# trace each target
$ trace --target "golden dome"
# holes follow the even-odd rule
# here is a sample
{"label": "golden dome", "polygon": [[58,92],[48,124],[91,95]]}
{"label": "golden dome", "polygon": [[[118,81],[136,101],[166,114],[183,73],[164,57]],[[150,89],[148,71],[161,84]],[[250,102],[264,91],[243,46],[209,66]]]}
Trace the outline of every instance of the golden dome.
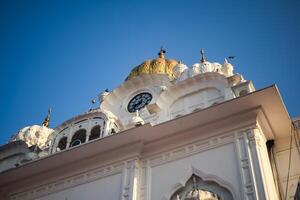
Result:
{"label": "golden dome", "polygon": [[128,80],[134,77],[138,76],[142,74],[167,74],[171,79],[174,78],[173,71],[174,66],[179,63],[178,62],[178,61],[171,59],[165,59],[164,54],[165,52],[162,48],[158,54],[160,56],[156,59],[151,60],[147,60],[142,63],[134,68],[132,70],[126,79],[127,80]]}

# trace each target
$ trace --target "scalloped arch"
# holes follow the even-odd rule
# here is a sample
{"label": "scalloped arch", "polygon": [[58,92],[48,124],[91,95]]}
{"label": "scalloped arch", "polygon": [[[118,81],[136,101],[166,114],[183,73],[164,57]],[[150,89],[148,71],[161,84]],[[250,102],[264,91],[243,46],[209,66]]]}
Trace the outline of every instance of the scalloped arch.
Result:
{"label": "scalloped arch", "polygon": [[210,181],[215,183],[221,188],[228,190],[228,191],[232,196],[233,199],[238,199],[237,196],[238,196],[232,184],[224,180],[217,176],[209,174],[207,174],[196,168],[192,166],[189,171],[187,171],[183,177],[177,183],[170,187],[169,192],[164,196],[163,200],[170,200],[173,195],[179,190],[185,187],[186,187],[187,184],[190,178],[194,175],[198,176],[202,181],[206,182]]}

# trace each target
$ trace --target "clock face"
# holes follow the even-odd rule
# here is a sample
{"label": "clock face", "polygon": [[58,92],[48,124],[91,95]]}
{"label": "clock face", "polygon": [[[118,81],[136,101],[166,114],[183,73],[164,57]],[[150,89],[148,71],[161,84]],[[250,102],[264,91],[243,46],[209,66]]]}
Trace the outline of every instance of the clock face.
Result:
{"label": "clock face", "polygon": [[150,93],[144,92],[139,94],[138,94],[132,98],[128,104],[127,108],[129,112],[133,113],[134,112],[137,110],[139,110],[143,108],[150,103],[152,99],[152,95]]}

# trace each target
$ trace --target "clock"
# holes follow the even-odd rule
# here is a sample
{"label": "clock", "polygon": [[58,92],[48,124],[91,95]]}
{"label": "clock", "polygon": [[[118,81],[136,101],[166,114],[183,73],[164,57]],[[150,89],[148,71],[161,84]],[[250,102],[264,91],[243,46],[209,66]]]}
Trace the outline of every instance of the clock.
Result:
{"label": "clock", "polygon": [[140,93],[135,96],[130,100],[128,104],[127,109],[130,113],[132,113],[143,108],[150,103],[152,99],[152,95],[150,93],[144,92],[142,93]]}

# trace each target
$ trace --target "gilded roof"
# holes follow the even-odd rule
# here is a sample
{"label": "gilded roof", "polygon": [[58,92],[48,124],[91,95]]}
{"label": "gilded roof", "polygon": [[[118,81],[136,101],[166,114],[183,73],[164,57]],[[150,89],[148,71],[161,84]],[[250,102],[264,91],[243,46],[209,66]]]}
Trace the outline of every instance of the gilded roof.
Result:
{"label": "gilded roof", "polygon": [[128,80],[134,77],[138,76],[142,74],[167,74],[171,79],[174,78],[173,71],[174,66],[179,63],[178,62],[178,61],[171,59],[165,59],[164,56],[161,56],[156,59],[151,60],[147,60],[142,63],[134,68],[132,70],[126,79],[127,80]]}

